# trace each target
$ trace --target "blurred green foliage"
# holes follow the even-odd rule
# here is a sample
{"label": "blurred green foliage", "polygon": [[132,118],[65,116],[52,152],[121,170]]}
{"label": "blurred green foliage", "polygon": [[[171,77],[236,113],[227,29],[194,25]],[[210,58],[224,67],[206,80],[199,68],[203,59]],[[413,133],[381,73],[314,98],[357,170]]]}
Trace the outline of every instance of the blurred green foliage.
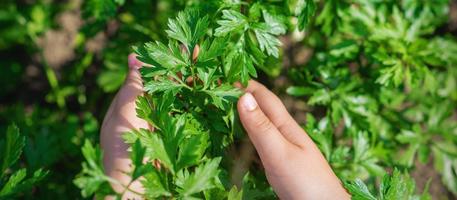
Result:
{"label": "blurred green foliage", "polygon": [[[424,165],[435,175],[432,181],[447,188],[431,194],[439,198],[454,198],[457,193],[457,125],[456,121],[457,89],[457,38],[449,29],[450,0],[423,1],[419,0],[318,0],[242,1],[249,9],[238,14],[228,11],[218,16],[216,35],[222,36],[231,31],[233,39],[242,35],[247,42],[258,43],[261,53],[249,46],[243,46],[243,52],[251,58],[241,66],[255,65],[258,74],[267,85],[272,85],[277,80],[287,78],[286,85],[273,86],[278,93],[293,95],[296,102],[305,102],[307,115],[304,128],[317,143],[339,177],[346,182],[347,189],[355,194],[354,198],[373,199],[411,198],[416,195],[413,182],[406,172],[415,170]],[[107,186],[108,177],[104,176],[100,161],[101,152],[91,144],[97,143],[100,123],[114,93],[121,85],[127,73],[127,55],[134,50],[130,48],[151,41],[167,41],[167,20],[175,18],[178,12],[189,7],[210,11],[241,2],[236,0],[215,1],[183,0],[72,0],[64,1],[42,0],[1,0],[0,5],[0,142],[0,198],[43,199],[79,199],[96,192],[101,195],[113,192],[108,190],[96,191],[97,186],[86,187],[88,182],[72,181],[79,172],[105,178],[92,183]],[[256,174],[249,174],[243,181],[244,188],[232,188],[228,194],[228,199],[239,199],[245,195],[255,198],[255,192],[250,193],[248,185],[260,185],[264,180],[259,181]],[[262,14],[259,4],[263,6],[283,25],[267,31],[262,24],[246,30],[242,25],[255,23]],[[310,52],[310,58],[304,62],[295,62],[294,57],[304,56],[295,52],[303,49]],[[393,171],[392,177],[382,178],[387,171]],[[140,153],[142,147],[133,141],[134,146]],[[278,34],[286,34],[278,40]],[[253,75],[252,70],[245,73]]]}
{"label": "blurred green foliage", "polygon": [[[455,116],[456,108],[457,82],[456,61],[453,55],[457,55],[457,41],[455,35],[447,32],[445,28],[449,13],[449,1],[406,1],[327,1],[322,10],[308,28],[308,35],[303,42],[306,47],[313,50],[313,55],[307,65],[288,71],[294,86],[290,87],[286,90],[291,95],[304,98],[315,114],[322,117],[315,119],[312,115],[308,115],[306,130],[317,141],[339,177],[345,180],[360,178],[368,180],[374,185],[377,180],[370,177],[383,175],[383,168],[417,169],[421,165],[425,165],[441,174],[441,181],[452,194],[457,194],[457,147],[457,122]],[[443,194],[434,198],[447,198]],[[408,199],[400,196],[394,199]],[[392,199],[380,196],[379,199]]]}

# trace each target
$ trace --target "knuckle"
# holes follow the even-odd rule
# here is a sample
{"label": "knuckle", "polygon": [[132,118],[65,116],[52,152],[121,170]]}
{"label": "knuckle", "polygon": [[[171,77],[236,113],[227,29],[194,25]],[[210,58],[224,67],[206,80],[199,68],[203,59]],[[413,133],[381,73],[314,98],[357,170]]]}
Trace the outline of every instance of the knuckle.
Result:
{"label": "knuckle", "polygon": [[254,123],[254,127],[260,131],[265,131],[269,130],[273,128],[273,124],[271,123],[269,119],[264,116],[258,116],[255,121]]}
{"label": "knuckle", "polygon": [[142,87],[142,82],[141,77],[139,77],[132,75],[128,75],[125,80],[124,83],[124,85],[128,86],[137,87]]}
{"label": "knuckle", "polygon": [[277,127],[280,132],[285,132],[283,131],[292,125],[291,121],[287,120],[284,120],[284,118],[280,119],[277,119],[278,123],[277,122]]}

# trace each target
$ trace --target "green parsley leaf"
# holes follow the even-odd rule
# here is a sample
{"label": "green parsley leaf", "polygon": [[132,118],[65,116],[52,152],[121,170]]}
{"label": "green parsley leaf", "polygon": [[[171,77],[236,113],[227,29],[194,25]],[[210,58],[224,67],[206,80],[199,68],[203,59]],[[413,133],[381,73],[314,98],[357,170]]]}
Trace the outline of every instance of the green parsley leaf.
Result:
{"label": "green parsley leaf", "polygon": [[200,38],[205,35],[208,28],[209,22],[207,16],[201,18],[196,10],[188,10],[185,12],[179,12],[176,19],[169,19],[168,24],[169,30],[165,30],[169,37],[177,40],[184,44],[189,48],[191,47],[193,48]]}
{"label": "green parsley leaf", "polygon": [[182,84],[179,84],[171,80],[167,79],[161,79],[163,80],[153,81],[147,82],[144,86],[144,90],[149,93],[152,94],[160,92],[171,92],[175,94],[180,91],[183,87],[187,87]]}
{"label": "green parsley leaf", "polygon": [[180,145],[177,163],[177,170],[179,170],[183,168],[190,167],[199,163],[200,163],[201,159],[205,152],[206,148],[208,145],[208,140],[209,138],[207,134],[203,133],[196,133],[198,134],[188,136],[182,139],[180,143]]}
{"label": "green parsley leaf", "polygon": [[0,156],[2,160],[2,162],[0,174],[1,174],[0,178],[4,176],[5,170],[15,163],[19,158],[22,152],[22,150],[25,144],[25,137],[20,135],[19,130],[19,128],[14,124],[9,126],[8,126],[6,134],[6,140],[4,146],[0,145],[1,148],[3,146],[1,153],[0,151]]}
{"label": "green parsley leaf", "polygon": [[223,10],[222,20],[218,20],[217,22],[220,26],[219,27],[215,29],[215,36],[219,36],[218,37],[227,35],[228,33],[242,31],[246,30],[248,27],[248,22],[246,17],[242,14],[236,11],[232,10]]}
{"label": "green parsley leaf", "polygon": [[315,2],[313,1],[315,0],[299,0],[296,7],[295,12],[298,18],[298,27],[300,30],[304,30],[307,25],[308,27],[309,21],[310,23],[311,19],[315,14],[317,7]]}
{"label": "green parsley leaf", "polygon": [[95,147],[88,141],[90,140],[85,140],[84,147],[83,145],[82,151],[83,155],[86,160],[82,165],[83,170],[76,178],[73,182],[77,186],[81,189],[81,195],[84,197],[88,197],[93,194],[97,191],[102,189],[107,189],[112,190],[110,186],[105,183],[112,182],[112,179],[105,174],[103,168],[102,159],[102,155],[101,151],[99,147]]}
{"label": "green parsley leaf", "polygon": [[154,199],[160,197],[169,197],[172,195],[169,191],[169,189],[167,185],[166,177],[158,171],[154,170],[144,175],[144,180],[140,181],[145,189],[145,196],[148,198]]}
{"label": "green parsley leaf", "polygon": [[285,34],[286,32],[286,26],[276,17],[272,15],[265,10],[262,10],[263,17],[269,33],[273,34],[274,35],[278,35]]}
{"label": "green parsley leaf", "polygon": [[282,44],[281,43],[274,35],[278,31],[276,27],[271,27],[267,24],[261,23],[262,24],[257,24],[253,25],[253,29],[261,50],[265,52],[269,55],[276,57],[276,58],[279,57],[279,51],[278,47]]}
{"label": "green parsley leaf", "polygon": [[178,175],[177,184],[179,188],[178,193],[184,197],[189,197],[193,194],[198,193],[202,191],[216,187],[215,180],[220,172],[218,168],[221,158],[219,157],[208,161],[202,165],[197,167],[193,173],[189,173],[188,171],[181,171]]}

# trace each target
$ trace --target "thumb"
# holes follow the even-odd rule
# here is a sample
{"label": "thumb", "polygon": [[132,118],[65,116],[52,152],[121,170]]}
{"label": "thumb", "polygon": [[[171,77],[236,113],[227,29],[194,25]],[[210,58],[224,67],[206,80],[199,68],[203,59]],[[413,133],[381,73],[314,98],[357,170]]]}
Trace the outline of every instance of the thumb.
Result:
{"label": "thumb", "polygon": [[238,110],[242,124],[246,130],[250,139],[254,145],[262,161],[266,164],[273,162],[272,164],[278,161],[278,159],[283,159],[283,155],[285,155],[286,147],[288,144],[288,142],[274,125],[271,121],[264,113],[258,105],[256,100],[251,93],[245,93],[239,100],[237,106],[238,106]]}
{"label": "thumb", "polygon": [[126,78],[123,84],[118,92],[114,98],[108,110],[105,118],[102,124],[102,128],[107,120],[113,116],[114,112],[120,114],[127,115],[132,119],[136,119],[135,108],[135,102],[137,96],[142,95],[143,91],[143,86],[141,76],[139,70],[143,63],[137,60],[136,56],[137,55],[133,53],[128,56],[128,64],[129,70]]}
{"label": "thumb", "polygon": [[[130,53],[128,57],[128,64],[129,70],[124,86],[131,84],[134,84],[136,89],[140,89],[142,88],[142,83],[141,75],[139,71],[140,68],[142,67],[143,63],[136,58],[137,55],[133,53]],[[141,86],[141,87],[137,87],[140,86]]]}
{"label": "thumb", "polygon": [[[130,54],[128,57],[128,61],[129,71],[126,79],[110,106],[102,124],[101,133],[101,145],[104,151],[104,161],[105,172],[110,176],[118,180],[125,185],[132,183],[129,187],[130,189],[141,193],[144,189],[138,181],[133,181],[125,172],[131,171],[131,161],[128,157],[128,146],[123,140],[121,135],[133,129],[146,128],[152,129],[146,121],[137,117],[135,108],[136,108],[135,102],[137,97],[143,93],[142,86],[142,81],[139,69],[143,64],[137,60],[135,54]],[[121,199],[140,199],[140,198],[128,190]],[[113,189],[118,192],[123,192],[125,188],[117,184],[112,184]]]}
{"label": "thumb", "polygon": [[123,85],[118,93],[118,101],[122,103],[134,102],[137,96],[142,94],[143,90],[143,85],[140,72],[139,73],[139,68],[141,68],[142,64],[136,57],[136,54],[133,53],[128,56],[128,61],[129,71]]}

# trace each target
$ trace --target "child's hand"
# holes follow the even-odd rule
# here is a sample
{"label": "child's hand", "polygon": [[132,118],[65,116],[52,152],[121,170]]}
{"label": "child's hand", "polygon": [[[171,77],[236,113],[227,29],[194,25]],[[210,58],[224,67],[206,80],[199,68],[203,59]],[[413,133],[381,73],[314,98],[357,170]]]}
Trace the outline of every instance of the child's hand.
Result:
{"label": "child's hand", "polygon": [[350,197],[341,184],[339,180],[335,175],[324,157],[314,143],[299,125],[295,121],[290,115],[278,97],[262,85],[254,81],[250,81],[245,93],[238,102],[238,110],[241,121],[257,151],[261,159],[265,169],[268,181],[274,190],[281,199],[349,199]]}
{"label": "child's hand", "polygon": [[[125,82],[113,100],[105,116],[101,129],[101,145],[104,155],[104,164],[105,172],[110,176],[119,181],[125,186],[130,182],[131,178],[123,172],[129,172],[131,169],[129,155],[127,151],[128,146],[121,137],[123,133],[127,132],[133,129],[149,128],[147,122],[141,119],[136,116],[136,107],[135,103],[137,96],[142,95],[143,89],[142,80],[138,69],[142,64],[136,59],[134,54],[129,54],[129,72]],[[140,182],[136,181],[128,187],[135,192],[142,193],[143,189]],[[123,199],[142,199],[140,196],[130,192],[126,192]],[[113,184],[112,186],[115,191],[122,193],[125,187]]]}

